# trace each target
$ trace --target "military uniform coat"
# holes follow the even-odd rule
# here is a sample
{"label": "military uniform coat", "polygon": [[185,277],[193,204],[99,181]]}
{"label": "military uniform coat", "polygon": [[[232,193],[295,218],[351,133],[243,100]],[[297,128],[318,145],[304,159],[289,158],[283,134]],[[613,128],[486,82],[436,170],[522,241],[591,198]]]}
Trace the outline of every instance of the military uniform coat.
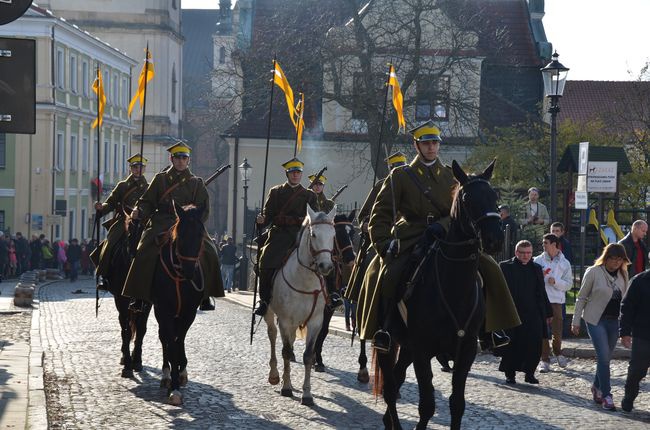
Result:
{"label": "military uniform coat", "polygon": [[329,213],[333,209],[335,205],[334,201],[329,199],[321,192],[320,194],[316,194],[316,206],[312,208],[317,211],[322,212]]}
{"label": "military uniform coat", "polygon": [[115,212],[114,217],[109,221],[110,225],[107,237],[93,252],[91,258],[96,263],[98,275],[107,276],[110,271],[110,262],[115,245],[120,242],[126,234],[125,221],[126,213],[130,214],[131,210],[135,207],[136,203],[146,190],[148,185],[146,178],[143,176],[137,177],[130,175],[125,179],[117,184],[107,199],[102,205],[100,216],[107,214],[113,211]]}
{"label": "military uniform coat", "polygon": [[280,269],[290,249],[295,245],[298,233],[307,211],[307,204],[311,205],[312,209],[317,209],[316,194],[300,185],[292,187],[287,182],[271,188],[264,206],[263,214],[266,222],[261,227],[270,226],[267,237],[260,251],[259,264],[259,269]]}
{"label": "military uniform coat", "polygon": [[[190,204],[205,208],[203,214],[203,221],[207,220],[209,213],[209,197],[206,187],[201,178],[194,176],[189,169],[179,172],[171,166],[156,175],[148,188],[136,204],[142,219],[148,219],[146,227],[139,242],[136,255],[131,265],[124,288],[123,295],[130,297],[152,301],[151,293],[154,271],[159,258],[160,242],[160,235],[166,232],[175,224],[176,220],[173,203],[183,206]],[[216,247],[206,232],[204,236],[204,247],[200,262],[203,272],[205,289],[204,296],[224,297],[223,287]]]}

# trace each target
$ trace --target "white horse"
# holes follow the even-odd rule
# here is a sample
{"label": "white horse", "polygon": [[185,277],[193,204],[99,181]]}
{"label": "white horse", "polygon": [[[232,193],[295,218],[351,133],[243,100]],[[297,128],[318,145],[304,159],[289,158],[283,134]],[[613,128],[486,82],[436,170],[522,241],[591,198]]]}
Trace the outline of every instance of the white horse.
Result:
{"label": "white horse", "polygon": [[268,310],[265,316],[271,348],[270,371],[268,381],[273,385],[278,384],[280,379],[277,367],[276,348],[277,327],[274,318],[276,314],[283,344],[282,355],[284,361],[283,382],[281,394],[287,397],[293,397],[293,389],[290,377],[290,361],[293,356],[293,346],[298,329],[303,335],[306,329],[306,343],[303,361],[305,372],[301,403],[310,406],[314,404],[311,392],[310,375],[314,357],[314,346],[322,325],[327,293],[324,277],[333,269],[332,252],[334,245],[335,231],[333,219],[336,212],[336,207],[329,214],[314,211],[307,205],[307,214],[298,236],[298,246],[291,254],[281,269],[276,274],[273,285],[273,296]]}

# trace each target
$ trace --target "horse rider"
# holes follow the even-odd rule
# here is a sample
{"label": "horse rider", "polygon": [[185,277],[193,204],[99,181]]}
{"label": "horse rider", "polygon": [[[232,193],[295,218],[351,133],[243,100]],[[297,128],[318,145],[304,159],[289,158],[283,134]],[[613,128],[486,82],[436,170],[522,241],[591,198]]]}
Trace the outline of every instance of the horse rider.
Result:
{"label": "horse rider", "polygon": [[[345,298],[353,302],[358,302],[362,281],[369,263],[375,255],[368,233],[368,224],[373,205],[385,179],[380,179],[374,184],[366,198],[358,213],[357,218],[361,231],[362,239],[359,244],[366,249],[360,249],[349,282],[349,287],[346,289]],[[385,159],[388,165],[389,170],[406,164],[407,158],[401,151],[397,151]]]}
{"label": "horse rider", "polygon": [[[324,186],[328,179],[322,173],[317,179],[315,173],[307,177],[312,185],[311,189],[316,195],[316,207],[312,208],[318,211],[328,213],[334,208],[335,204],[333,200],[328,199],[324,193]],[[343,304],[341,297],[336,288],[336,273],[330,273],[326,278],[326,285],[328,290],[329,300],[329,305],[332,310]]]}
{"label": "horse rider", "polygon": [[294,158],[281,165],[285,170],[287,181],[270,189],[262,213],[257,216],[256,221],[259,231],[268,226],[268,234],[260,251],[258,262],[259,286],[260,300],[255,312],[256,316],[264,316],[271,300],[274,275],[276,270],[280,269],[290,251],[295,244],[298,234],[307,211],[308,204],[313,208],[317,207],[316,194],[301,185],[304,163]]}
{"label": "horse rider", "polygon": [[[125,219],[130,214],[138,200],[147,188],[148,184],[144,174],[146,165],[148,160],[138,153],[127,159],[130,167],[130,173],[128,177],[118,183],[104,203],[96,202],[95,207],[98,218],[114,211],[114,216],[103,224],[108,230],[107,238],[91,253],[90,258],[95,263],[97,275],[105,278],[110,272],[111,258],[116,244],[120,242],[126,233],[124,226]],[[105,284],[106,280],[100,281]]]}
{"label": "horse rider", "polygon": [[[444,238],[449,227],[453,193],[457,184],[450,167],[444,165],[438,156],[441,140],[441,133],[431,120],[408,131],[413,135],[417,156],[410,164],[393,169],[384,182],[374,204],[369,223],[369,233],[374,248],[378,255],[369,267],[364,279],[365,293],[373,295],[364,302],[361,338],[373,337],[373,344],[378,351],[389,351],[391,342],[390,335],[386,330],[389,326],[399,297],[399,289],[413,250],[425,232],[439,238]],[[479,269],[484,279],[486,298],[486,329],[493,331],[513,327],[520,323],[506,283],[496,262],[486,255],[481,255]],[[488,336],[489,341],[508,340],[503,337]],[[503,345],[489,345],[495,347]]]}
{"label": "horse rider", "polygon": [[[159,256],[160,249],[170,238],[170,231],[177,221],[174,203],[183,206],[192,204],[204,209],[202,219],[204,223],[209,214],[209,195],[202,179],[192,174],[189,168],[191,149],[185,142],[179,141],[166,149],[170,154],[171,165],[155,175],[151,183],[139,200],[131,215],[133,219],[148,220],[137,248],[137,252],[129,270],[122,295],[138,300],[152,302],[152,287],[154,272]],[[203,275],[204,299],[211,297],[223,297],[224,293],[216,247],[206,231],[203,240],[203,250],[200,260]],[[132,307],[142,308],[138,302]]]}

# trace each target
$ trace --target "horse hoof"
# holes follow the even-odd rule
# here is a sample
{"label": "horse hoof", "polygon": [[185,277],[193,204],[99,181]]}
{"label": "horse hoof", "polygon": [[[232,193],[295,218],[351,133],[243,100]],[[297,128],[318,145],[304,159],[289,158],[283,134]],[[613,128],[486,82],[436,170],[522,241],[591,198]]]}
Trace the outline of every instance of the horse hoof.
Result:
{"label": "horse hoof", "polygon": [[293,394],[292,389],[282,389],[281,391],[281,395],[285,397],[293,397]]}
{"label": "horse hoof", "polygon": [[357,379],[360,383],[364,383],[365,384],[369,382],[369,374],[367,368],[365,368],[358,371]]}
{"label": "horse hoof", "polygon": [[280,380],[280,377],[278,376],[269,376],[268,381],[271,385],[275,385],[279,384]]}
{"label": "horse hoof", "polygon": [[314,402],[313,397],[302,397],[301,400],[301,404],[305,406],[314,406]]}
{"label": "horse hoof", "polygon": [[161,379],[160,386],[160,388],[164,388],[169,389],[171,388],[171,379],[163,378],[165,379]]}
{"label": "horse hoof", "polygon": [[133,371],[132,369],[124,368],[123,368],[121,372],[121,377],[124,378],[131,378],[134,376]]}
{"label": "horse hoof", "polygon": [[188,377],[187,370],[185,369],[179,373],[179,383],[181,387],[183,387],[187,385],[188,381]]}
{"label": "horse hoof", "polygon": [[173,405],[174,406],[178,406],[182,405],[183,401],[182,394],[177,390],[173,390],[169,395],[168,400],[169,404]]}
{"label": "horse hoof", "polygon": [[142,362],[133,362],[132,365],[133,370],[137,372],[141,372],[143,369]]}
{"label": "horse hoof", "polygon": [[317,372],[325,372],[325,368],[324,364],[315,364],[314,367],[314,371]]}

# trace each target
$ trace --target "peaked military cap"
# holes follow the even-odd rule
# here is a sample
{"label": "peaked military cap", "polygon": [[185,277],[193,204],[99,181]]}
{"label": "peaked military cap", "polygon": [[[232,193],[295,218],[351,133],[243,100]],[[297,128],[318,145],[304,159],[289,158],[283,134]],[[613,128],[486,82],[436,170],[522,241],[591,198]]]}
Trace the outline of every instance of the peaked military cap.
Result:
{"label": "peaked military cap", "polygon": [[148,160],[145,158],[139,153],[136,154],[127,159],[127,161],[130,165],[131,166],[135,166],[139,165],[146,166]]}
{"label": "peaked military cap", "polygon": [[167,151],[173,156],[177,156],[184,155],[189,157],[191,152],[191,147],[186,144],[186,143],[182,141],[178,141],[178,142],[171,146],[167,148]]}
{"label": "peaked military cap", "polygon": [[310,182],[316,183],[320,183],[324,185],[326,183],[327,179],[324,175],[320,175],[320,176],[316,181],[316,176],[317,175],[313,174],[308,177],[308,178]]}
{"label": "peaked military cap", "polygon": [[415,141],[440,141],[442,140],[440,136],[441,132],[439,128],[430,120],[417,126],[408,132],[413,135]]}
{"label": "peaked military cap", "polygon": [[282,164],[283,169],[284,168],[286,173],[292,172],[294,171],[298,171],[302,172],[303,171],[304,163],[298,159],[296,158],[292,158],[292,159]]}
{"label": "peaked military cap", "polygon": [[389,164],[391,168],[393,167],[397,167],[403,165],[407,163],[407,159],[405,155],[400,151],[397,151],[388,157],[386,160]]}

